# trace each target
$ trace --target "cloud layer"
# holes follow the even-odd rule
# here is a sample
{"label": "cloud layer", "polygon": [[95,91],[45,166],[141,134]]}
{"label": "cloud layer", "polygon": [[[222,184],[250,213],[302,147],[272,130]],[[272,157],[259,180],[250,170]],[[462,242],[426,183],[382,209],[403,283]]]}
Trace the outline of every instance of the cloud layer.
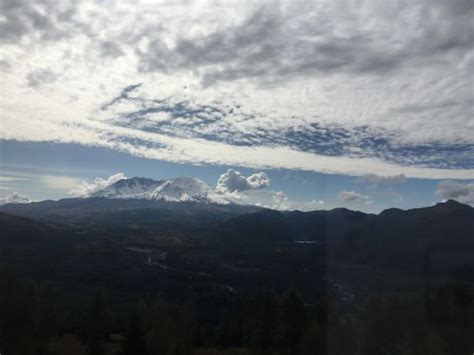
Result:
{"label": "cloud layer", "polygon": [[[21,0],[0,2],[0,10],[6,19],[0,23],[0,69],[3,75],[1,139],[60,142],[99,146],[146,158],[198,164],[204,163],[263,168],[268,167],[298,169],[363,176],[377,184],[395,184],[407,177],[467,179],[474,175],[474,128],[472,121],[474,50],[472,46],[474,33],[474,6],[471,0],[432,0],[379,2],[335,1],[227,2],[223,3],[176,1],[172,5],[141,1],[100,2],[63,1],[59,4],[46,0],[30,1]],[[367,173],[388,177],[384,181]]]}

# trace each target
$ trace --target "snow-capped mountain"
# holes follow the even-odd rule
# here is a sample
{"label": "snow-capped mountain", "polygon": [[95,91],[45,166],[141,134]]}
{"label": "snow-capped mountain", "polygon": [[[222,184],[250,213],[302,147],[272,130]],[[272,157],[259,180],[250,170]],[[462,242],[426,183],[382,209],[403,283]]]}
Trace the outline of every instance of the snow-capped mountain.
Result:
{"label": "snow-capped mountain", "polygon": [[173,202],[197,202],[223,204],[237,203],[236,200],[222,193],[218,192],[199,179],[187,177],[180,177],[167,180],[157,180],[146,178],[135,177],[133,178],[120,180],[102,189],[84,197],[96,197],[118,199],[135,199],[158,200]]}
{"label": "snow-capped mountain", "polygon": [[84,197],[94,197],[117,198],[139,198],[143,197],[161,185],[164,181],[158,181],[153,179],[147,178],[135,177],[128,179],[122,179],[102,189]]}

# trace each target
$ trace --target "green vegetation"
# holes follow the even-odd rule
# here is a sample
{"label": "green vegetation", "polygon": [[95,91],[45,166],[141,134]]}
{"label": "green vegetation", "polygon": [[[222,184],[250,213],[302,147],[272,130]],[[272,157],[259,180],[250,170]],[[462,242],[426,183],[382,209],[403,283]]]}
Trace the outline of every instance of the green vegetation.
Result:
{"label": "green vegetation", "polygon": [[269,292],[251,297],[233,297],[213,322],[205,315],[199,315],[201,310],[191,299],[183,304],[173,304],[157,299],[147,302],[138,300],[127,315],[112,313],[102,290],[98,291],[87,303],[71,304],[50,287],[43,287],[8,272],[1,272],[0,277],[0,353],[8,355],[128,355],[255,354],[282,355],[365,354],[370,355],[387,354],[433,355],[468,354],[474,347],[474,288],[464,283],[456,283],[434,288],[428,285],[422,294],[406,296],[373,297],[366,302],[360,312],[349,317],[335,311],[329,299],[317,305],[305,305],[303,299],[293,290],[278,296]]}
{"label": "green vegetation", "polygon": [[[245,214],[232,210],[203,210],[201,206],[167,205],[135,209],[134,202],[118,201],[50,201],[56,208],[36,219],[0,214],[0,331],[0,354],[5,355],[186,355],[416,355],[471,354],[474,348],[474,253],[473,224],[474,208],[454,203],[408,211],[387,211],[377,216],[346,210],[283,213],[262,210]],[[92,208],[101,208],[106,204],[101,213],[90,213]]]}

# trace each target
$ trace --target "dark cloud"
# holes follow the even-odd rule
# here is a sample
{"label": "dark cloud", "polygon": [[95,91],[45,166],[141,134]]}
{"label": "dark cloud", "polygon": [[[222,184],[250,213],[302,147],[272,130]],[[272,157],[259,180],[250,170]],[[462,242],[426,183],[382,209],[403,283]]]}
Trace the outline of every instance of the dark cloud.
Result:
{"label": "dark cloud", "polygon": [[12,67],[11,63],[6,60],[0,60],[0,71],[2,71],[6,72],[10,71]]}
{"label": "dark cloud", "polygon": [[42,85],[54,82],[59,79],[59,75],[54,72],[49,68],[36,68],[28,73],[26,76],[27,84],[28,86],[36,89],[42,86]]}
{"label": "dark cloud", "polygon": [[[369,30],[356,21],[365,19],[352,14],[347,8],[348,15],[331,18],[331,13],[325,13],[315,4],[312,8],[309,4],[299,3],[284,7],[278,3],[263,7],[251,15],[242,24],[208,33],[177,39],[176,45],[170,47],[163,41],[160,34],[150,40],[148,48],[140,53],[140,70],[145,71],[160,71],[168,73],[177,70],[194,70],[200,73],[204,87],[219,81],[253,78],[262,83],[282,80],[311,73],[328,74],[336,72],[385,74],[408,64],[445,61],[451,53],[462,54],[472,49],[474,30],[472,1],[425,1],[412,6],[403,6],[400,2],[393,6],[372,9],[373,14],[386,19],[387,25],[391,22],[393,28],[381,29],[375,27]],[[345,22],[353,26],[352,30],[340,31]],[[413,28],[402,26],[407,21]],[[392,15],[386,11],[396,11]]]}
{"label": "dark cloud", "polygon": [[103,57],[117,58],[123,55],[124,55],[124,53],[119,44],[113,41],[109,40],[108,41],[104,41],[99,43],[99,54]]}
{"label": "dark cloud", "polygon": [[81,2],[71,1],[57,1],[39,0],[35,1],[23,0],[2,0],[0,3],[0,12],[5,20],[0,22],[0,41],[15,43],[19,41],[26,36],[31,36],[36,39],[49,40],[59,40],[72,34],[74,28],[80,25],[74,17]]}
{"label": "dark cloud", "polygon": [[343,202],[344,203],[360,203],[371,204],[372,202],[373,201],[369,200],[368,196],[358,193],[354,191],[343,191],[339,193],[338,197],[339,201]]}
{"label": "dark cloud", "polygon": [[464,184],[453,181],[446,180],[448,181],[443,181],[438,184],[436,191],[436,193],[444,199],[454,199],[460,202],[464,203],[473,204],[474,202],[474,184],[470,183]]}
{"label": "dark cloud", "polygon": [[[0,65],[14,85],[23,77],[30,87],[38,88],[51,82],[62,86],[52,94],[71,92],[71,98],[82,98],[77,79],[90,76],[90,82],[100,82],[104,95],[126,80],[143,83],[126,87],[97,111],[91,100],[84,99],[85,120],[97,114],[110,124],[163,135],[245,146],[283,147],[308,153],[351,158],[372,158],[404,166],[419,166],[425,168],[470,169],[474,167],[474,145],[471,138],[473,49],[474,21],[474,4],[472,0],[370,1],[354,2],[339,0],[311,2],[302,0],[274,2],[259,7],[252,4],[224,5],[222,16],[218,9],[205,3],[191,16],[187,2],[157,7],[146,2],[133,4],[128,12],[114,2],[2,0],[0,6],[4,21],[0,22],[0,39],[6,50]],[[128,66],[111,61],[127,53]],[[35,100],[26,100],[31,113],[37,113]],[[164,96],[144,99],[145,90]],[[200,79],[203,87],[215,86],[207,90],[198,90],[195,78]],[[147,147],[147,142],[135,138],[133,143]],[[241,79],[250,79],[237,85],[225,85]],[[178,89],[185,86],[194,88],[183,92]],[[38,68],[24,74],[35,63]],[[65,73],[59,82],[57,73]]]}

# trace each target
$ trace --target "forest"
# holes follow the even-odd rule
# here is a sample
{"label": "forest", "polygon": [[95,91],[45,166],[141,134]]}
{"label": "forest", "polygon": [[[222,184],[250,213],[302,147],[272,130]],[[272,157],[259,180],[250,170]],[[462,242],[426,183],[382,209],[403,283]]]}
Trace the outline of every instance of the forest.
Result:
{"label": "forest", "polygon": [[0,215],[0,354],[5,355],[206,355],[250,354],[277,355],[418,355],[471,354],[474,347],[474,271],[473,208],[453,201],[426,208],[404,211],[391,209],[374,216],[344,209],[307,212],[281,212],[263,209],[226,208],[195,204],[150,203],[86,199],[41,202],[27,205],[6,205]]}

